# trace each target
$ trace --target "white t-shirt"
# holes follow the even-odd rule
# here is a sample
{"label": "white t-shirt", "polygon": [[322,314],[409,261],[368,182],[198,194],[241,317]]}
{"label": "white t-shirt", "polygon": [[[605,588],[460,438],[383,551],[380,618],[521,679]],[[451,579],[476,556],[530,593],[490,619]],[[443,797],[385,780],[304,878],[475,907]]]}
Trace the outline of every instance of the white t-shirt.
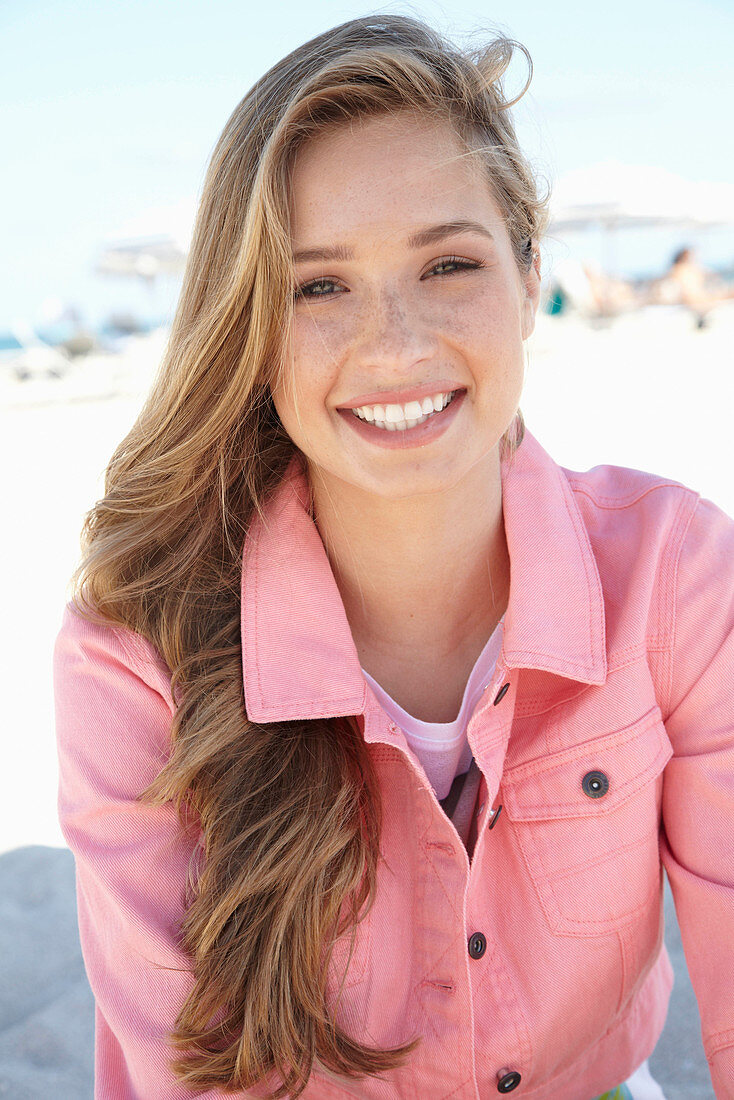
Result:
{"label": "white t-shirt", "polygon": [[476,661],[465,688],[460,709],[456,719],[447,723],[425,722],[414,717],[402,709],[367,672],[363,670],[365,678],[388,716],[403,730],[409,746],[418,758],[439,800],[446,798],[456,776],[467,772],[472,762],[472,754],[467,738],[466,727],[480,697],[492,678],[501,646],[504,623],[504,617],[498,624]]}

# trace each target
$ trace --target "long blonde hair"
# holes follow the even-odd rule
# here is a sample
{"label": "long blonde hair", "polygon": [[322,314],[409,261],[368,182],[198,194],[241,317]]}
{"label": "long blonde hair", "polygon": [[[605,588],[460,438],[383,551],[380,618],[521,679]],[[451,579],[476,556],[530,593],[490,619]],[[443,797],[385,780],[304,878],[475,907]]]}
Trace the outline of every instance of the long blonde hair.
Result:
{"label": "long blonde hair", "polygon": [[[168,665],[176,704],[169,761],[140,799],[152,804],[173,801],[183,821],[193,812],[201,823],[204,856],[200,873],[191,875],[181,943],[192,959],[195,983],[171,1034],[173,1072],[191,1089],[247,1089],[264,1082],[273,1097],[300,1095],[316,1062],[343,1076],[377,1075],[404,1062],[419,1038],[393,1049],[374,1049],[345,1034],[327,1011],[327,972],[335,939],[352,931],[375,897],[380,844],[380,797],[359,718],[257,724],[247,720],[243,696],[240,625],[240,560],[248,524],[281,479],[295,449],[275,414],[270,392],[280,369],[293,304],[288,208],[288,172],[300,144],[343,119],[409,108],[449,120],[467,146],[486,162],[488,183],[503,210],[518,265],[524,271],[545,225],[545,205],[517,143],[501,82],[516,43],[500,37],[478,52],[463,52],[419,21],[394,14],[352,20],[316,37],[275,65],[236,106],[218,142],[207,173],[177,312],[159,374],[133,428],[115,451],[107,470],[104,496],[90,511],[83,526],[83,558],[73,580],[79,613],[129,628],[151,641]],[[501,442],[511,453],[523,437],[520,411]]]}

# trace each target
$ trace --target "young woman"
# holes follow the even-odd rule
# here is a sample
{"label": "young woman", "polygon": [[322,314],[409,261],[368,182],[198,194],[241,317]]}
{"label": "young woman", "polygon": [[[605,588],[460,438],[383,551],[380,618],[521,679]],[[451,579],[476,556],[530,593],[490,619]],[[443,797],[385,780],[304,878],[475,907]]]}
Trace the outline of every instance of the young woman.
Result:
{"label": "young woman", "polygon": [[517,144],[501,85],[513,44],[501,39],[469,57],[412,18],[382,16],[351,21],[311,41],[272,68],[235,109],[212,156],[177,314],[160,373],[138,420],[109,463],[105,495],[88,514],[75,598],[67,609],[55,651],[61,823],[76,858],[81,942],[96,1003],[96,1096],[117,1100],[235,1096],[483,1099],[511,1091],[534,1100],[588,1100],[601,1094],[661,1096],[644,1067],[664,1024],[673,973],[662,943],[661,859],[672,882],[717,1097],[734,1096],[732,794],[732,520],[689,488],[651,474],[606,465],[578,474],[558,467],[523,424],[518,406],[539,293],[538,249],[546,208]]}

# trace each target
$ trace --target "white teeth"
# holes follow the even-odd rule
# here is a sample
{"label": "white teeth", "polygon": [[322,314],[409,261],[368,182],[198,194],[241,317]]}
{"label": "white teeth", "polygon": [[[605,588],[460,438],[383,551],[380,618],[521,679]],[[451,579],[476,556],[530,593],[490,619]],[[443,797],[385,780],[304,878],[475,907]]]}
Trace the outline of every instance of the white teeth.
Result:
{"label": "white teeth", "polygon": [[403,405],[394,403],[385,405],[364,406],[351,409],[357,417],[383,430],[402,431],[412,428],[424,422],[430,416],[443,410],[451,401],[457,391],[438,394],[433,397],[426,397],[420,401],[411,401]]}

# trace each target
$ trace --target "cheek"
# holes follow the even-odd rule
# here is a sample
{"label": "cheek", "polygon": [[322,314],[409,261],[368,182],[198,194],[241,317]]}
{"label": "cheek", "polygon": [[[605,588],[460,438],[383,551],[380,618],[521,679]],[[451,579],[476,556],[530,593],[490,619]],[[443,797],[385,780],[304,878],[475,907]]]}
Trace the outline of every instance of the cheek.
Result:
{"label": "cheek", "polygon": [[315,358],[331,360],[338,356],[341,350],[353,339],[355,323],[354,310],[347,309],[339,302],[340,308],[328,310],[328,306],[321,309],[315,308],[312,316],[307,309],[295,316],[291,332],[291,344],[294,360],[301,361]]}
{"label": "cheek", "polygon": [[285,365],[280,379],[273,392],[273,402],[283,425],[291,436],[298,431],[298,426],[314,419],[324,412],[327,399],[334,381],[333,373],[329,368],[323,350],[323,344],[314,344],[312,348],[300,342],[294,342],[291,355]]}
{"label": "cheek", "polygon": [[522,321],[517,300],[510,295],[495,294],[489,301],[486,297],[479,301],[458,309],[442,311],[442,316],[436,320],[445,339],[469,355],[496,362],[513,357],[522,346]]}
{"label": "cheek", "polygon": [[305,320],[294,326],[291,345],[290,366],[286,372],[283,387],[291,402],[308,403],[312,408],[316,401],[322,405],[339,379],[339,367],[346,338],[345,326],[332,323],[319,325]]}

